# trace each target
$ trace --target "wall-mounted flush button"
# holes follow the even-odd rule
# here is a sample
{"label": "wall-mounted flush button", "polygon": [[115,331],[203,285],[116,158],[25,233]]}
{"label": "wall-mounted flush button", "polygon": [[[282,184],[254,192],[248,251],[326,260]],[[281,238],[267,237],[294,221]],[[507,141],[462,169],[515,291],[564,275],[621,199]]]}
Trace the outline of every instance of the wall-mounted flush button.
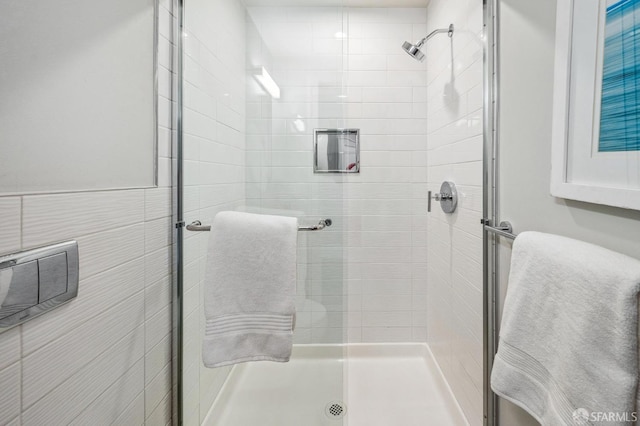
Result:
{"label": "wall-mounted flush button", "polygon": [[67,256],[65,252],[55,255],[39,259],[38,263],[40,279],[39,294],[39,304],[54,297],[64,294],[67,290],[68,273]]}
{"label": "wall-mounted flush button", "polygon": [[0,256],[0,332],[36,317],[65,303],[76,297],[78,289],[79,268],[78,245],[73,240],[2,256]]}
{"label": "wall-mounted flush button", "polygon": [[38,304],[38,271],[37,260],[13,266],[13,267],[0,270],[0,296],[3,299],[0,304],[0,319],[17,313]]}

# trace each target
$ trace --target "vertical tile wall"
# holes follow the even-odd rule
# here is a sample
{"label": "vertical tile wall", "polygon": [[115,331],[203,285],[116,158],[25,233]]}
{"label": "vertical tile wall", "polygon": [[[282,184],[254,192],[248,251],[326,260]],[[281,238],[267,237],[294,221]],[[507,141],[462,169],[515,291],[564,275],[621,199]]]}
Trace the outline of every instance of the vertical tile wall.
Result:
{"label": "vertical tile wall", "polygon": [[456,28],[453,40],[439,34],[427,44],[428,107],[428,174],[429,190],[438,191],[443,180],[456,182],[460,198],[457,212],[446,216],[436,202],[428,222],[428,342],[469,422],[473,425],[482,424],[482,229],[480,223],[482,215],[482,121],[483,81],[482,2],[477,0],[433,0],[428,7],[428,29],[445,28],[452,22]]}
{"label": "vertical tile wall", "polygon": [[[184,170],[185,184],[184,205],[186,223],[197,220],[209,225],[216,213],[223,210],[235,210],[245,204],[245,11],[241,1],[229,0],[213,2],[206,0],[190,0],[185,9],[184,58]],[[184,292],[184,348],[183,373],[184,425],[199,425],[205,417],[226,377],[231,368],[207,369],[201,362],[201,340],[204,333],[204,316],[202,300],[202,288],[209,233],[185,231],[184,252],[185,259]]]}
{"label": "vertical tile wall", "polygon": [[78,240],[80,260],[80,280],[78,297],[66,305],[0,334],[0,423],[14,425],[133,424],[165,425],[171,423],[171,178],[173,17],[171,1],[162,0],[159,9],[159,148],[159,187],[150,189],[80,192],[0,197],[0,255],[70,239]]}
{"label": "vertical tile wall", "polygon": [[[401,42],[423,36],[427,28],[426,9],[395,9],[316,7],[250,7],[249,13],[269,55],[269,71],[282,90],[281,99],[249,98],[247,149],[247,201],[249,205],[299,215],[306,223],[330,216],[335,224],[323,232],[300,235],[298,300],[299,320],[295,338],[298,343],[424,341],[426,337],[426,83],[426,65],[412,60],[401,49]],[[361,132],[361,173],[357,175],[313,174],[312,132],[314,128],[341,128],[359,128]]]}
{"label": "vertical tile wall", "polygon": [[349,323],[350,341],[374,342],[426,341],[426,164],[426,109],[427,93],[426,64],[413,60],[401,48],[402,42],[422,37],[427,29],[427,10],[422,8],[349,8],[348,13],[348,30],[347,86],[353,95],[347,115],[348,126],[361,128],[362,138],[361,175],[349,180],[345,195],[348,215],[347,254],[349,273]]}

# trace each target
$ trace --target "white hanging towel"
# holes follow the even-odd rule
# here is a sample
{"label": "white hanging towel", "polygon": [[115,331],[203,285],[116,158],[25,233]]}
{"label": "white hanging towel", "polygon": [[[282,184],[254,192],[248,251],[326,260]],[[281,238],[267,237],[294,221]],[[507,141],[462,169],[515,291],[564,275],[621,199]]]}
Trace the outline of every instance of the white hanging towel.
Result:
{"label": "white hanging towel", "polygon": [[218,213],[213,221],[208,251],[204,288],[205,317],[206,321],[202,352],[204,365],[208,367],[216,367],[250,361],[267,361],[288,362],[291,354],[295,309],[297,218],[263,215],[228,211]]}
{"label": "white hanging towel", "polygon": [[599,424],[606,415],[608,420],[617,419],[608,424],[626,424],[621,419],[633,420],[638,376],[638,293],[640,286],[640,261],[594,245],[559,236],[525,231],[514,242],[508,288],[500,332],[500,341],[491,376],[491,388],[500,396],[522,407],[543,425]]}

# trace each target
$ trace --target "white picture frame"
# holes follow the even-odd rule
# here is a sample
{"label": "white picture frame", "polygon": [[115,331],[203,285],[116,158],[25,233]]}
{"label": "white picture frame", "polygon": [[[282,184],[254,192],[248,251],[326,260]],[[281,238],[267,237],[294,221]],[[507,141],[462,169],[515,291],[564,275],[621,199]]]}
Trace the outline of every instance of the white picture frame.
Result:
{"label": "white picture frame", "polygon": [[[607,0],[557,0],[557,11],[552,130],[551,195],[556,197],[632,209],[640,210],[640,151],[599,152],[595,144],[599,139],[602,75],[604,27]],[[576,1],[579,5],[574,14]]]}

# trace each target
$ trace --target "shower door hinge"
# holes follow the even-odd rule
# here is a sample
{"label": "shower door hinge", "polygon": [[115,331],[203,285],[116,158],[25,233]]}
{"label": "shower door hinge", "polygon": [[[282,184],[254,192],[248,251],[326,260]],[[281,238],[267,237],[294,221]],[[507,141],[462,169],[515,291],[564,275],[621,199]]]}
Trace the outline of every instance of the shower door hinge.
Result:
{"label": "shower door hinge", "polygon": [[183,221],[178,221],[180,222],[176,222],[175,226],[177,229],[184,228],[185,226],[185,222]]}

